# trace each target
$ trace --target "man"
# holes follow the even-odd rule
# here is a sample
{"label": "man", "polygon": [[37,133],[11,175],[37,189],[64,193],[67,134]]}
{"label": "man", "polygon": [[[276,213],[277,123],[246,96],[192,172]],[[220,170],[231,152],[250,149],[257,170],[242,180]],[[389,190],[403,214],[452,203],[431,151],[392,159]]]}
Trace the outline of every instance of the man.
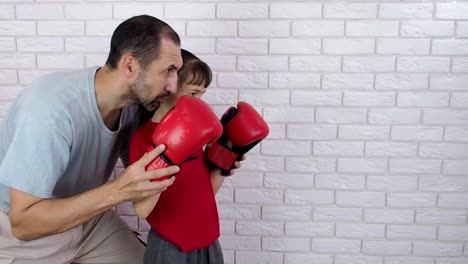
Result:
{"label": "man", "polygon": [[160,146],[147,154],[126,169],[122,176],[108,183],[119,154],[126,155],[130,136],[136,128],[138,121],[138,105],[144,106],[148,111],[154,111],[171,93],[175,93],[177,88],[177,71],[182,64],[179,36],[169,25],[153,17],[144,15],[131,18],[118,25],[112,37],[110,52],[105,66],[70,72],[52,74],[42,78],[23,90],[13,104],[0,129],[0,263],[37,263],[142,263],[144,248],[127,226],[111,208],[120,203],[140,200],[163,191],[172,184],[174,178],[152,182],[148,179],[175,174],[179,168],[175,166],[146,172],[145,167],[164,150],[164,146]]}

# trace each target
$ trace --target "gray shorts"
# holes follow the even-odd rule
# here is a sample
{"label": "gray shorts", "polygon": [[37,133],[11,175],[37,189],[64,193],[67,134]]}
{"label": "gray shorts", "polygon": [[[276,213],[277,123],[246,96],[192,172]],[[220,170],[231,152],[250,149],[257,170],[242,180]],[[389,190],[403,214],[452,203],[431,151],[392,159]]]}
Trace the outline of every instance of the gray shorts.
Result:
{"label": "gray shorts", "polygon": [[206,248],[185,252],[180,251],[177,246],[163,239],[153,230],[151,230],[148,235],[147,246],[144,257],[144,264],[224,264],[223,254],[218,240]]}
{"label": "gray shorts", "polygon": [[138,240],[125,222],[112,210],[110,210],[92,219],[85,224],[59,234],[54,235],[30,241],[22,241],[15,238],[11,233],[11,228],[9,218],[6,212],[0,212],[0,264],[57,264],[80,263],[101,263],[138,264],[143,262],[144,247]]}

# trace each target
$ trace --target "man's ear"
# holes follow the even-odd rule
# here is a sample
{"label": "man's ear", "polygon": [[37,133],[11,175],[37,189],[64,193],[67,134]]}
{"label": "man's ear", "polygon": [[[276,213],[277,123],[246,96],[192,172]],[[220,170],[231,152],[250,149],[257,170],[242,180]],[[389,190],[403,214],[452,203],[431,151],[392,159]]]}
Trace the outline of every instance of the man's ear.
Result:
{"label": "man's ear", "polygon": [[138,62],[135,58],[135,57],[130,54],[126,53],[121,58],[119,65],[119,67],[126,77],[126,78],[130,80],[134,80],[138,75],[139,70],[140,66]]}

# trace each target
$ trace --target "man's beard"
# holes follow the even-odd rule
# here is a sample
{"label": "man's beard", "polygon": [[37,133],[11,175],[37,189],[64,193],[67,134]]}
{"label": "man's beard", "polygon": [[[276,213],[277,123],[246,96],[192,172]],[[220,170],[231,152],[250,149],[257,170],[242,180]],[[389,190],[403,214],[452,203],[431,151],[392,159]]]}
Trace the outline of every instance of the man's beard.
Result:
{"label": "man's beard", "polygon": [[143,106],[147,111],[152,112],[158,109],[161,104],[159,100],[166,98],[170,95],[170,92],[165,92],[163,91],[157,96],[153,99],[149,97],[151,97],[151,87],[145,83],[145,72],[140,73],[131,89],[130,88],[131,93],[129,96],[130,100],[134,101],[135,103]]}

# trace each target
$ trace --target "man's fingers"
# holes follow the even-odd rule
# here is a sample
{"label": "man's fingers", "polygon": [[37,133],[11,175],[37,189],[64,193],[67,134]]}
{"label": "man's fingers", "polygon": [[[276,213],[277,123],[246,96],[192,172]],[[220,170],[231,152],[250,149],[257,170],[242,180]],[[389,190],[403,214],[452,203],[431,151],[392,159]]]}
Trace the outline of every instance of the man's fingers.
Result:
{"label": "man's fingers", "polygon": [[168,176],[176,174],[181,169],[177,166],[172,166],[168,167],[159,169],[150,170],[146,172],[144,178],[145,180],[149,180],[166,176]]}
{"label": "man's fingers", "polygon": [[162,145],[159,145],[155,148],[149,152],[145,153],[142,158],[138,161],[142,165],[146,167],[146,165],[147,165],[162,153],[165,149],[165,145],[161,144]]}

